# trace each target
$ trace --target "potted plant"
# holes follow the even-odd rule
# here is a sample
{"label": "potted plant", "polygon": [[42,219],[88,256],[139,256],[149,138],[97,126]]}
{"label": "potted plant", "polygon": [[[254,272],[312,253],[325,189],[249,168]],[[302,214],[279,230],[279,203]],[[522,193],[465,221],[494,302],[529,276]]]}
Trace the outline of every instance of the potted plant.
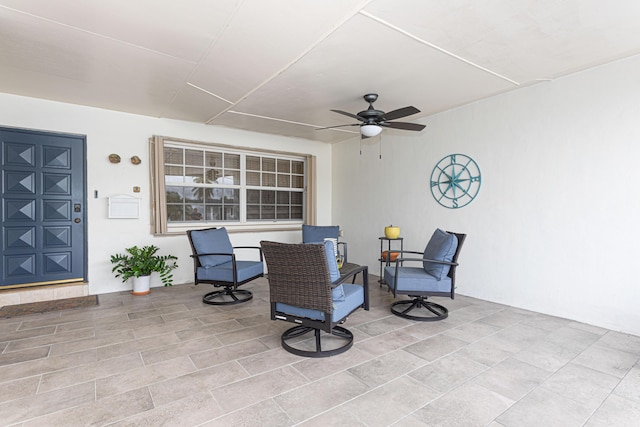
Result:
{"label": "potted plant", "polygon": [[127,253],[111,255],[111,263],[114,264],[112,271],[116,273],[114,277],[121,277],[123,282],[125,282],[132,277],[134,278],[134,289],[132,293],[135,295],[144,295],[150,292],[149,285],[149,281],[151,273],[155,272],[159,273],[162,283],[166,286],[171,286],[173,278],[171,270],[177,268],[176,257],[172,255],[156,255],[159,248],[154,245],[139,247],[135,246],[125,249]]}

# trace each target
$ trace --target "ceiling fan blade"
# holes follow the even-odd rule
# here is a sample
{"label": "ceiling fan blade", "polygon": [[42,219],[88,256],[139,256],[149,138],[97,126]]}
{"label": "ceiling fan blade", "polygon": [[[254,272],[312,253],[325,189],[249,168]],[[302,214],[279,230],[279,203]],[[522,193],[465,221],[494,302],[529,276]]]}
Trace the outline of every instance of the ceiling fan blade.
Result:
{"label": "ceiling fan blade", "polygon": [[384,120],[392,120],[405,117],[410,115],[415,114],[420,112],[420,110],[413,106],[410,106],[398,109],[397,109],[384,114]]}
{"label": "ceiling fan blade", "polygon": [[344,115],[348,116],[349,117],[354,118],[360,121],[364,121],[364,119],[363,118],[356,115],[354,115],[354,114],[339,110],[333,110],[333,109],[329,111],[331,111]]}
{"label": "ceiling fan blade", "polygon": [[362,126],[359,124],[347,124],[343,125],[339,125],[327,127],[319,128],[314,129],[316,130],[320,130],[336,128],[342,127],[357,126]]}
{"label": "ceiling fan blade", "polygon": [[415,131],[419,131],[423,130],[426,126],[421,124],[404,122],[382,122],[378,124],[383,127],[406,130]]}

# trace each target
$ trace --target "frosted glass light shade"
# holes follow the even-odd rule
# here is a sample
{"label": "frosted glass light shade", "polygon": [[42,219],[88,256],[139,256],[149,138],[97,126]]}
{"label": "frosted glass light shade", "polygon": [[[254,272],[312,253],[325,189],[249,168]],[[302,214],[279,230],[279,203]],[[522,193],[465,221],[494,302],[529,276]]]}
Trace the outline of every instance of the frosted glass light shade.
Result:
{"label": "frosted glass light shade", "polygon": [[373,137],[379,135],[382,130],[383,129],[379,126],[375,125],[361,125],[360,130],[362,135],[368,137]]}

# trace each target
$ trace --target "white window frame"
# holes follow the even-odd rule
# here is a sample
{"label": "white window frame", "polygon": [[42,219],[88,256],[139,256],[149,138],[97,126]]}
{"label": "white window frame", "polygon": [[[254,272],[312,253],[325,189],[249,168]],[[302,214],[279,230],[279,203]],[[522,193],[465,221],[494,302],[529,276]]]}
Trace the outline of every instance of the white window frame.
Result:
{"label": "white window frame", "polygon": [[[152,234],[161,235],[181,234],[190,229],[216,227],[224,227],[231,232],[252,231],[271,231],[299,229],[302,223],[315,224],[315,188],[313,174],[315,167],[315,157],[308,154],[294,153],[201,142],[161,136],[154,136],[150,138],[151,174],[152,195],[151,202],[152,215],[151,228]],[[168,221],[167,213],[164,150],[165,146],[186,149],[206,150],[240,155],[240,184],[228,187],[240,190],[240,217],[238,221],[215,221],[199,220],[172,222]],[[277,191],[278,187],[247,186],[246,177],[246,164],[245,160],[247,156],[256,156],[279,159],[302,161],[304,165],[304,183],[302,191],[303,200],[302,213],[302,219],[274,220],[247,220],[247,190],[258,188]],[[290,192],[291,187],[281,188]],[[184,183],[187,187],[192,185]]]}

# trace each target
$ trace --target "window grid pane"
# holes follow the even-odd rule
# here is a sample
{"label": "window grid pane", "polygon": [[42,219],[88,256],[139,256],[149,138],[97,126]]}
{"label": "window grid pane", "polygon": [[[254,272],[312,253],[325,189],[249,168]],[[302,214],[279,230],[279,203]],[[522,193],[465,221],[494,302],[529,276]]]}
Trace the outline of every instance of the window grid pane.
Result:
{"label": "window grid pane", "polygon": [[189,167],[185,167],[185,181],[191,183],[196,183],[200,184],[204,183],[204,168]]}
{"label": "window grid pane", "polygon": [[164,158],[166,164],[173,164],[182,165],[184,162],[184,158],[183,154],[184,150],[181,148],[165,147],[164,152]]}
{"label": "window grid pane", "polygon": [[290,182],[290,175],[278,174],[278,178],[277,183],[278,181],[278,187],[284,187],[288,188],[291,187]]}
{"label": "window grid pane", "polygon": [[291,171],[293,174],[304,175],[304,162],[298,161],[292,161],[291,164]]}
{"label": "window grid pane", "polygon": [[276,175],[272,173],[263,173],[262,176],[262,181],[261,185],[264,187],[275,187],[276,185]]}
{"label": "window grid pane", "polygon": [[206,152],[206,166],[216,168],[220,168],[220,170],[223,166],[223,154],[218,152]]}
{"label": "window grid pane", "polygon": [[289,174],[290,172],[290,160],[277,159],[277,171],[280,173],[285,173]]}
{"label": "window grid pane", "polygon": [[293,175],[291,178],[292,179],[291,186],[293,188],[297,188],[301,189],[304,188],[304,176]]}
{"label": "window grid pane", "polygon": [[272,158],[264,158],[263,156],[262,161],[262,170],[264,171],[275,172],[276,170],[276,160]]}
{"label": "window grid pane", "polygon": [[225,169],[232,169],[239,170],[240,168],[240,155],[234,154],[225,154],[224,157],[224,165]]}
{"label": "window grid pane", "polygon": [[204,153],[202,150],[198,150],[187,149],[185,152],[185,165],[201,166],[200,167],[204,166]]}
{"label": "window grid pane", "polygon": [[184,182],[184,166],[165,166],[165,183],[168,185],[174,183],[179,183]]}
{"label": "window grid pane", "polygon": [[246,172],[246,184],[249,186],[260,186],[260,173],[256,172]]}
{"label": "window grid pane", "polygon": [[260,171],[261,169],[261,161],[260,157],[254,156],[247,156],[246,159],[246,169],[252,171]]}

